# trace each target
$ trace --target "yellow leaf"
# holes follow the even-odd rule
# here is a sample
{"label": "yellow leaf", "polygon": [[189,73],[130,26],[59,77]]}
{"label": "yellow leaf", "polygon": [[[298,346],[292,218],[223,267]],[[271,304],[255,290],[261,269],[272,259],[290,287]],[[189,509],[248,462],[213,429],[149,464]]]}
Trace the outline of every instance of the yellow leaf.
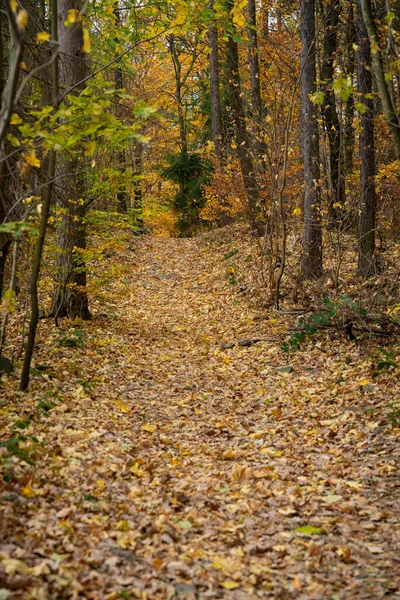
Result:
{"label": "yellow leaf", "polygon": [[130,530],[130,526],[127,520],[122,520],[118,522],[117,526],[117,530],[120,531],[126,532]]}
{"label": "yellow leaf", "polygon": [[79,13],[80,12],[76,9],[69,9],[67,19],[64,24],[67,27],[74,23],[76,20]]}
{"label": "yellow leaf", "polygon": [[103,490],[104,489],[106,485],[104,480],[103,479],[99,479],[96,481],[97,487],[101,490]]}
{"label": "yellow leaf", "polygon": [[231,474],[232,480],[240,484],[248,482],[252,475],[251,470],[248,468],[237,463],[233,466]]}
{"label": "yellow leaf", "polygon": [[228,590],[232,590],[238,587],[239,585],[238,583],[232,580],[227,580],[223,582],[222,581],[221,586],[224,588]]}
{"label": "yellow leaf", "polygon": [[338,202],[336,202],[333,204],[333,208],[337,208],[341,209],[342,208],[342,204]]}
{"label": "yellow leaf", "polygon": [[92,157],[95,151],[96,147],[96,142],[92,141],[91,141],[86,144],[86,150],[85,155],[89,157]]}
{"label": "yellow leaf", "polygon": [[300,216],[302,213],[301,209],[298,207],[294,209],[292,214],[295,216]]}
{"label": "yellow leaf", "polygon": [[10,0],[10,6],[11,10],[15,13],[18,7],[18,2],[15,0]]}
{"label": "yellow leaf", "polygon": [[28,14],[26,10],[22,9],[18,13],[16,20],[19,27],[22,31],[25,30],[26,26],[28,22]]}
{"label": "yellow leaf", "polygon": [[41,43],[45,42],[49,40],[51,36],[49,32],[42,31],[37,34],[36,39],[38,43]]}
{"label": "yellow leaf", "polygon": [[143,426],[142,427],[143,430],[148,432],[153,433],[156,431],[157,427],[156,425],[147,424]]}
{"label": "yellow leaf", "polygon": [[2,559],[2,564],[4,568],[6,575],[13,576],[16,574],[25,575],[29,574],[30,570],[28,566],[23,561],[16,559],[10,558]]}
{"label": "yellow leaf", "polygon": [[116,402],[116,406],[119,411],[125,413],[129,413],[131,409],[131,407],[126,403],[120,400]]}
{"label": "yellow leaf", "polygon": [[363,380],[359,382],[360,387],[361,386],[367,385],[371,382],[370,381],[369,379],[363,379]]}
{"label": "yellow leaf", "polygon": [[34,154],[30,154],[24,156],[25,161],[33,167],[35,167],[39,168],[41,164],[40,160]]}
{"label": "yellow leaf", "polygon": [[22,119],[21,118],[18,114],[14,113],[11,117],[10,122],[11,125],[18,125],[22,123]]}
{"label": "yellow leaf", "polygon": [[85,53],[90,53],[91,49],[91,43],[89,34],[89,30],[86,28],[84,28],[83,31],[83,44],[82,51]]}
{"label": "yellow leaf", "polygon": [[35,491],[31,488],[29,484],[23,488],[21,492],[22,495],[29,498],[35,497],[36,495]]}

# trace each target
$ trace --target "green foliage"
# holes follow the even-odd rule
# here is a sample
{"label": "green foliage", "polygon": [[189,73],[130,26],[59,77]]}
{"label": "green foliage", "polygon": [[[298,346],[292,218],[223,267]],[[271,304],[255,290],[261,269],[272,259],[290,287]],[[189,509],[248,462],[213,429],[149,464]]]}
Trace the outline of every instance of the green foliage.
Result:
{"label": "green foliage", "polygon": [[387,416],[393,428],[395,428],[400,427],[400,403],[399,401],[390,403],[390,408],[391,408],[390,412],[387,413]]}
{"label": "green foliage", "polygon": [[376,376],[385,371],[392,371],[398,368],[398,363],[394,360],[395,356],[393,353],[387,351],[382,348],[378,348],[379,352],[383,355],[384,358],[378,361],[375,369],[373,375]]}
{"label": "green foliage", "polygon": [[8,222],[0,224],[0,233],[3,233],[11,235],[15,238],[17,238],[26,233],[34,233],[35,229],[33,225],[28,222],[20,221],[18,222]]}
{"label": "green foliage", "polygon": [[176,226],[178,235],[182,237],[191,235],[196,232],[197,228],[202,222],[200,215],[200,210],[205,206],[205,199],[202,192],[202,186],[208,184],[213,167],[211,163],[196,153],[191,153],[182,152],[168,157],[169,166],[162,171],[162,177],[167,180],[178,185],[178,190],[172,202],[172,207],[178,217]]}
{"label": "green foliage", "polygon": [[[299,350],[303,341],[309,336],[314,335],[319,329],[330,325],[333,317],[345,308],[360,311],[359,305],[358,301],[354,301],[346,295],[340,297],[339,301],[335,303],[328,297],[324,297],[323,301],[325,308],[319,312],[307,318],[299,318],[297,326],[298,330],[293,333],[287,342],[282,345],[282,350],[286,352],[293,350]],[[362,308],[360,312],[365,312]]]}
{"label": "green foliage", "polygon": [[61,335],[58,341],[59,346],[64,347],[76,347],[82,344],[83,339],[82,334],[82,330],[80,329],[71,328],[69,331]]}
{"label": "green foliage", "polygon": [[227,260],[231,258],[237,254],[238,252],[238,248],[234,248],[228,252],[224,255],[223,260]]}
{"label": "green foliage", "polygon": [[43,446],[35,436],[27,435],[23,435],[21,431],[28,428],[31,423],[29,420],[19,420],[14,423],[13,429],[9,438],[0,442],[0,448],[4,448],[6,452],[2,456],[2,462],[4,463],[8,461],[11,457],[15,457],[22,461],[26,462],[27,464],[32,465],[35,463],[35,458],[36,450],[38,445]]}

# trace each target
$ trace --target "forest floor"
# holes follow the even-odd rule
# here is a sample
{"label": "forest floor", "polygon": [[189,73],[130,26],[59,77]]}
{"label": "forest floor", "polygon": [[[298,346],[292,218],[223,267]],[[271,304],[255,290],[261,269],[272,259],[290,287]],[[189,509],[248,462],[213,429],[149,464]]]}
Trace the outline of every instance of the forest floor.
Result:
{"label": "forest floor", "polygon": [[[125,274],[111,283],[107,305],[95,307],[93,319],[86,324],[41,322],[33,381],[28,394],[15,394],[16,377],[4,378],[1,404],[2,438],[27,425],[21,434],[38,438],[42,447],[28,437],[24,448],[36,459],[31,466],[14,454],[2,467],[5,480],[1,485],[0,600],[78,598],[109,600],[121,598],[160,599],[253,598],[342,600],[400,598],[400,429],[392,428],[386,416],[399,391],[394,373],[385,370],[371,378],[377,348],[326,335],[315,336],[296,353],[283,353],[279,336],[288,324],[283,317],[250,304],[233,278],[229,254],[233,242],[217,232],[191,239],[138,238],[119,260],[125,260]],[[223,343],[258,335],[278,336],[247,347],[221,348]]]}

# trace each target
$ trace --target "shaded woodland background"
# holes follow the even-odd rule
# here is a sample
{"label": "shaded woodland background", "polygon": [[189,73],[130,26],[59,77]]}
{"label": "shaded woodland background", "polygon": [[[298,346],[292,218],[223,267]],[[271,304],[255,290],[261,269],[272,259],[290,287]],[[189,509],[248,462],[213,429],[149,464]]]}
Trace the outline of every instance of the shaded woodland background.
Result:
{"label": "shaded woodland background", "polygon": [[[390,336],[399,328],[399,154],[400,150],[399,3],[338,0],[264,1],[152,2],[78,2],[74,0],[11,2],[1,4],[0,80],[2,103],[0,121],[1,162],[0,185],[0,290],[2,295],[1,370],[8,373],[23,358],[21,389],[27,388],[37,326],[40,317],[90,319],[91,300],[116,273],[106,271],[107,253],[115,253],[123,236],[148,232],[168,236],[192,236],[206,229],[244,221],[254,243],[257,268],[253,287],[264,305],[279,310],[297,307],[314,315],[300,325],[299,338],[322,327],[339,327],[354,342],[356,328],[364,335]],[[104,278],[93,278],[92,266],[104,261]],[[19,323],[11,339],[6,337],[9,318]]]}

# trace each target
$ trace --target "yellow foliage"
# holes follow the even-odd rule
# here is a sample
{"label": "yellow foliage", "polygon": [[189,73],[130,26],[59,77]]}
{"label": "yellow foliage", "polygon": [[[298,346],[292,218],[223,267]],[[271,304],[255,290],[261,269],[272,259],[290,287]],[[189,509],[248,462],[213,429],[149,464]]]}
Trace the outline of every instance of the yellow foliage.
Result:
{"label": "yellow foliage", "polygon": [[38,43],[43,43],[49,40],[51,36],[49,32],[42,31],[37,34],[36,39]]}
{"label": "yellow foliage", "polygon": [[30,155],[25,155],[24,158],[27,163],[33,167],[39,168],[41,164],[40,160],[37,158],[35,154],[28,154]]}

